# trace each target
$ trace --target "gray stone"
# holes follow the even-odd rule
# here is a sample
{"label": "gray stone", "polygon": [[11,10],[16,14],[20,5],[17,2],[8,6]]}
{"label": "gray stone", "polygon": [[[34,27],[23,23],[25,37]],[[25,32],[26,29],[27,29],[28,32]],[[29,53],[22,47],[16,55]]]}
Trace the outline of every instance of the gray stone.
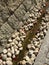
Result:
{"label": "gray stone", "polygon": [[14,14],[8,19],[9,26],[10,25],[13,29],[17,29],[19,24],[19,22],[17,18],[16,18]]}
{"label": "gray stone", "polygon": [[24,0],[8,0],[8,6],[9,10],[14,12],[14,9],[15,11],[18,7],[23,1]]}
{"label": "gray stone", "polygon": [[23,3],[27,10],[31,7],[32,3],[32,1],[30,0],[25,0],[24,3]]}
{"label": "gray stone", "polygon": [[6,22],[1,26],[1,30],[2,34],[6,35],[5,36],[5,37],[9,37],[13,31],[13,30],[7,22]]}
{"label": "gray stone", "polygon": [[3,37],[4,39],[4,36],[1,31],[0,29],[0,41]]}
{"label": "gray stone", "polygon": [[6,6],[4,7],[0,7],[2,8],[0,12],[0,15],[4,21],[6,21],[10,15],[8,8]]}
{"label": "gray stone", "polygon": [[15,16],[18,17],[19,20],[22,20],[26,12],[24,6],[21,4],[19,8],[15,11]]}
{"label": "gray stone", "polygon": [[29,18],[29,14],[31,13],[28,12],[24,15],[23,20],[27,20]]}
{"label": "gray stone", "polygon": [[0,52],[1,54],[4,48],[3,46],[0,46]]}
{"label": "gray stone", "polygon": [[37,57],[35,61],[34,65],[45,65],[43,64],[48,63],[47,59],[47,55],[49,47],[49,27],[47,33],[47,34],[45,38],[42,43],[43,43],[41,46],[41,48]]}

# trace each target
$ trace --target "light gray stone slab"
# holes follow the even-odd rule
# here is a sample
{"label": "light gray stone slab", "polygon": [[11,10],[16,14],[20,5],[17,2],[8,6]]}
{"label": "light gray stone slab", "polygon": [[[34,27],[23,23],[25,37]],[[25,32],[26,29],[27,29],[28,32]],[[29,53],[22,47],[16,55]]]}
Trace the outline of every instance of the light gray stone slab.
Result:
{"label": "light gray stone slab", "polygon": [[49,59],[47,59],[47,55],[49,51],[49,26],[48,29],[47,34],[43,41],[43,45],[42,43],[41,48],[37,57],[35,61],[34,65],[43,65],[47,63],[48,63]]}

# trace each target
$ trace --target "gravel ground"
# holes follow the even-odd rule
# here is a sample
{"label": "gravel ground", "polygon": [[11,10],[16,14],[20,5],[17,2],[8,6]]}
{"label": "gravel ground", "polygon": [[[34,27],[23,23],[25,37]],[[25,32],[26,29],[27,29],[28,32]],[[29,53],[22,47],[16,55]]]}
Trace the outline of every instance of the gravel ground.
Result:
{"label": "gravel ground", "polygon": [[[13,65],[14,62],[14,65],[35,65],[33,64],[37,62],[35,61],[41,46],[43,40],[46,34],[46,33],[48,30],[47,25],[48,27],[49,17],[49,8],[46,6],[48,6],[48,2],[47,2],[44,0],[42,1],[44,2],[37,0],[39,1],[24,0],[25,1],[21,0],[15,0],[17,1],[13,0],[8,1],[10,0],[5,1],[7,0],[4,0],[0,1],[0,8],[1,6],[0,13],[0,24],[1,22],[0,27],[0,47],[1,45],[0,50],[1,48],[0,53],[1,53],[0,60],[0,64],[3,65]],[[47,56],[48,58],[49,53]],[[33,27],[33,31],[32,29]]]}

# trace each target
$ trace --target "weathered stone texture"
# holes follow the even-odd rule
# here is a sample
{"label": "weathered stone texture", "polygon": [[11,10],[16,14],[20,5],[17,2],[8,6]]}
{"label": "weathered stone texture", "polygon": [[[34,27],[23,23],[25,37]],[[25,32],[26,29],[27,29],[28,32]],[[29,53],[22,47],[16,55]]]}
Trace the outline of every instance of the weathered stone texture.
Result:
{"label": "weathered stone texture", "polygon": [[15,11],[15,16],[18,17],[19,20],[21,21],[23,18],[25,14],[26,13],[25,8],[22,3],[19,8]]}
{"label": "weathered stone texture", "polygon": [[48,60],[49,57],[47,56],[49,52],[49,29],[48,27],[48,31],[46,36],[44,40],[43,39],[43,43],[40,50],[35,62],[34,65],[45,65],[45,64],[49,65],[49,58]]}
{"label": "weathered stone texture", "polygon": [[29,9],[32,5],[32,1],[30,0],[25,0],[24,3],[23,3],[27,11],[28,9],[29,11]]}
{"label": "weathered stone texture", "polygon": [[9,36],[13,31],[13,30],[9,25],[7,22],[3,24],[1,28],[1,30],[2,34],[3,34],[8,37],[9,37]]}

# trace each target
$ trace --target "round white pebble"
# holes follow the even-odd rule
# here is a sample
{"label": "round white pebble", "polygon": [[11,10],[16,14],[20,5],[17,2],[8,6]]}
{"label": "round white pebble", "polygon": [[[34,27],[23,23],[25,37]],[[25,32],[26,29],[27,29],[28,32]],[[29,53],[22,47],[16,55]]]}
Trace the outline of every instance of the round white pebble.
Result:
{"label": "round white pebble", "polygon": [[5,49],[4,48],[3,53],[7,53],[7,49]]}
{"label": "round white pebble", "polygon": [[11,57],[11,53],[9,52],[8,51],[7,56]]}
{"label": "round white pebble", "polygon": [[11,65],[14,64],[10,61],[6,61],[6,63],[7,65]]}

